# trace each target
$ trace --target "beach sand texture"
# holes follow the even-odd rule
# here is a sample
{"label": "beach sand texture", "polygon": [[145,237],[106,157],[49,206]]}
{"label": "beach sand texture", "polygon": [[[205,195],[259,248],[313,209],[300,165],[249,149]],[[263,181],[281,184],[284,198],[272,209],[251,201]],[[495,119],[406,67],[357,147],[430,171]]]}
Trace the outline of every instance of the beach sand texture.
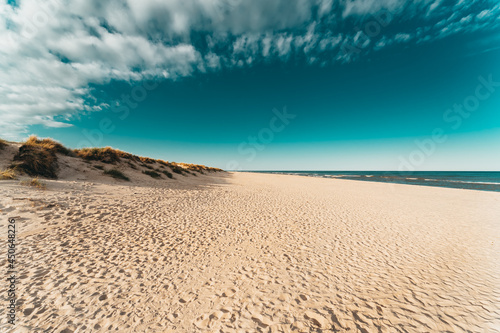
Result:
{"label": "beach sand texture", "polygon": [[[500,332],[500,193],[281,175],[241,173],[220,173],[189,178],[185,181],[139,183],[101,182],[92,179],[47,181],[47,191],[20,186],[18,181],[1,181],[0,186],[0,228],[6,236],[7,216],[18,216],[18,323],[13,331],[7,323],[5,306],[0,306],[0,332],[359,332]],[[3,305],[7,303],[4,282],[0,287]],[[6,249],[6,237],[1,237],[0,248]],[[6,254],[1,255],[2,268],[6,265]]]}

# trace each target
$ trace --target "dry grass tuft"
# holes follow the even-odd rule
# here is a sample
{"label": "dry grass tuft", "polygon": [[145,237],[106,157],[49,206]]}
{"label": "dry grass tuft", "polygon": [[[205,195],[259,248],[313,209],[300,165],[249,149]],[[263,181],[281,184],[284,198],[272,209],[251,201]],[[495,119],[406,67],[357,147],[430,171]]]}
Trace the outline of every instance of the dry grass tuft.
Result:
{"label": "dry grass tuft", "polygon": [[152,158],[144,157],[137,157],[142,163],[153,164],[157,161],[153,159]]}
{"label": "dry grass tuft", "polygon": [[127,159],[129,164],[129,165],[133,165],[132,162],[138,162],[144,165],[146,164],[154,164],[156,160],[146,157],[141,157],[122,151],[108,147],[103,148],[89,148],[77,149],[73,151],[77,156],[82,158],[86,160],[99,161],[104,163],[113,164],[120,161],[122,159]]}
{"label": "dry grass tuft", "polygon": [[52,151],[56,153],[58,153],[69,156],[74,156],[71,150],[68,149],[58,142],[52,139],[48,138],[43,139],[39,139],[35,136],[33,135],[28,138],[28,140],[23,144],[26,145],[37,147],[39,147],[44,150]]}
{"label": "dry grass tuft", "polygon": [[7,146],[7,141],[3,140],[5,139],[0,139],[0,150],[4,149],[3,148]]}
{"label": "dry grass tuft", "polygon": [[160,164],[160,167],[166,166],[168,167],[170,163],[163,160],[157,159],[159,160],[155,160]]}
{"label": "dry grass tuft", "polygon": [[204,165],[189,164],[183,163],[167,162],[162,160],[158,160],[156,161],[162,165],[162,166],[166,166],[170,168],[174,173],[181,174],[187,173],[196,176],[198,175],[195,172],[201,173],[199,174],[204,174],[204,171],[212,172],[216,172],[223,171],[223,170],[218,168],[208,167]]}
{"label": "dry grass tuft", "polygon": [[25,181],[21,181],[20,184],[23,185],[33,187],[35,187],[39,189],[46,189],[46,184],[38,179],[38,177]]}
{"label": "dry grass tuft", "polygon": [[58,167],[56,154],[59,150],[64,151],[63,146],[49,139],[39,140],[36,137],[32,136],[20,147],[18,152],[14,157],[12,167],[14,169],[32,176],[40,176],[50,178],[57,178],[56,172]]}
{"label": "dry grass tuft", "polygon": [[73,151],[77,156],[82,158],[86,160],[98,161],[109,164],[113,164],[120,161],[121,158],[135,160],[135,156],[131,154],[118,150],[114,149],[110,147],[103,148],[89,148],[77,149]]}
{"label": "dry grass tuft", "polygon": [[43,139],[39,139],[35,136],[30,136],[19,149],[18,153],[14,157],[12,167],[14,170],[22,172],[32,176],[39,176],[49,178],[57,178],[57,170],[58,166],[57,159],[57,153],[63,154],[69,156],[74,156],[73,152],[65,147],[60,143],[49,138]]}
{"label": "dry grass tuft", "polygon": [[188,170],[193,171],[200,172],[198,173],[204,174],[204,171],[212,172],[216,172],[223,171],[223,170],[218,168],[208,167],[204,165],[200,165],[183,163],[179,163],[179,165]]}
{"label": "dry grass tuft", "polygon": [[0,180],[10,180],[17,179],[17,176],[15,170],[11,169],[8,169],[4,170],[0,170]]}

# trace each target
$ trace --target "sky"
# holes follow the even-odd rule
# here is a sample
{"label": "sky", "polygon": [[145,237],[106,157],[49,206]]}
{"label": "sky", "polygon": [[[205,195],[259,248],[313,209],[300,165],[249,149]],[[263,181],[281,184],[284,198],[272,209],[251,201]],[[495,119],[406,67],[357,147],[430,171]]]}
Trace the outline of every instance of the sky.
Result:
{"label": "sky", "polygon": [[72,148],[109,146],[136,154],[173,161],[203,164],[230,170],[500,170],[500,2],[483,0],[252,0],[110,0],[105,2],[94,0],[6,0],[0,4],[0,138],[19,141],[32,134],[53,138]]}

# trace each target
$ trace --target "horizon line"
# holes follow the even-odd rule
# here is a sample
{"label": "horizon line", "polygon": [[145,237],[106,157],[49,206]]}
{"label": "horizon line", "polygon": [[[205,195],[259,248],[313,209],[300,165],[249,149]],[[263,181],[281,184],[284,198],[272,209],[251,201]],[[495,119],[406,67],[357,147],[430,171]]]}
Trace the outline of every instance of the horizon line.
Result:
{"label": "horizon line", "polygon": [[401,173],[406,172],[500,172],[500,170],[413,170],[415,171],[408,170],[404,171],[398,170],[224,170],[230,172],[397,172]]}

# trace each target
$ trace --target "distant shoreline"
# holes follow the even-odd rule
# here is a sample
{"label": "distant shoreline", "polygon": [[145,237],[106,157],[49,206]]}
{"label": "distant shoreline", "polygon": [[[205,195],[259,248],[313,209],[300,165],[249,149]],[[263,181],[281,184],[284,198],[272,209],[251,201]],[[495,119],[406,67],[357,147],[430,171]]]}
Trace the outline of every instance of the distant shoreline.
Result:
{"label": "distant shoreline", "polygon": [[415,172],[407,171],[241,171],[244,172],[293,175],[323,178],[345,179],[350,180],[378,182],[413,185],[439,187],[462,189],[487,191],[500,192],[500,171],[413,171]]}

